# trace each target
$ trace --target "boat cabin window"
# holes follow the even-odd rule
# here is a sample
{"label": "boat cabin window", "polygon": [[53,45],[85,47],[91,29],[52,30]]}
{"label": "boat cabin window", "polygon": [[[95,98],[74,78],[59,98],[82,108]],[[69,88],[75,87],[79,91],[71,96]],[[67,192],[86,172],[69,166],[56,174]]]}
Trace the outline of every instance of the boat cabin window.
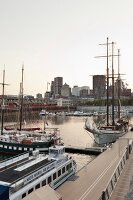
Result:
{"label": "boat cabin window", "polygon": [[59,149],[55,147],[56,148],[53,148],[49,149],[49,154],[51,154],[55,156],[55,157],[59,155],[63,155],[65,151],[65,148],[61,148]]}
{"label": "boat cabin window", "polygon": [[61,168],[58,172],[58,178],[61,174]]}
{"label": "boat cabin window", "polygon": [[70,168],[72,168],[72,163],[70,163]]}
{"label": "boat cabin window", "polygon": [[22,196],[22,200],[26,195],[26,194],[25,192]]}
{"label": "boat cabin window", "polygon": [[49,153],[51,154],[58,155],[58,150],[54,149],[50,149]]}
{"label": "boat cabin window", "polygon": [[31,188],[28,192],[29,195],[33,190],[33,188]]}
{"label": "boat cabin window", "polygon": [[69,170],[70,169],[70,165],[69,164],[66,166],[66,170]]}
{"label": "boat cabin window", "polygon": [[46,184],[46,180],[43,180],[42,182],[42,186],[45,186]]}
{"label": "boat cabin window", "polygon": [[35,190],[36,189],[40,188],[40,184],[38,184],[35,186]]}
{"label": "boat cabin window", "polygon": [[54,173],[53,176],[53,180],[57,179],[56,178],[56,173]]}
{"label": "boat cabin window", "polygon": [[62,168],[62,173],[65,173],[65,167]]}
{"label": "boat cabin window", "polygon": [[51,183],[51,176],[49,176],[48,179],[48,184]]}

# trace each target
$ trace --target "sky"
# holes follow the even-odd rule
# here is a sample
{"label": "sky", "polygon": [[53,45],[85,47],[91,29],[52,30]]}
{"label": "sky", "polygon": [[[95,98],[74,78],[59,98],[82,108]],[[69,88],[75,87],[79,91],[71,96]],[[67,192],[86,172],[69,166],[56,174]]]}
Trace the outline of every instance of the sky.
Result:
{"label": "sky", "polygon": [[[5,69],[5,82],[10,85],[5,86],[5,94],[18,95],[20,90],[21,74],[22,65],[24,64],[24,95],[36,95],[38,92],[43,94],[47,91],[47,82],[51,82],[54,78],[59,76],[63,77],[63,84],[67,83],[71,88],[75,85],[82,86],[90,86],[92,89],[92,75],[106,74],[106,58],[94,58],[97,56],[106,55],[106,45],[101,46],[100,43],[106,43],[107,37],[109,38],[109,42],[115,42],[114,53],[117,54],[117,49],[120,49],[120,71],[123,79],[133,91],[133,82],[132,73],[133,61],[132,57],[133,49],[133,0],[0,0],[0,82],[2,82],[3,73],[3,69]],[[117,66],[118,59],[114,56],[114,67],[117,73],[118,64]],[[111,52],[111,45],[108,50]],[[49,85],[48,90],[51,90]]]}

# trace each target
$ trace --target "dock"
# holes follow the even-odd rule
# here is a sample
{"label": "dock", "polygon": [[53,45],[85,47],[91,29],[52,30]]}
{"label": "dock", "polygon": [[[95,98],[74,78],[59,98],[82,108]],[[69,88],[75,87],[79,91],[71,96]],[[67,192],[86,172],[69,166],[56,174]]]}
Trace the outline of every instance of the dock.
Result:
{"label": "dock", "polygon": [[[126,164],[128,164],[129,160],[132,158],[133,154],[132,147],[133,149],[133,132],[129,132],[118,140],[110,147],[106,150],[104,151],[91,162],[86,165],[73,176],[67,180],[64,184],[57,188],[57,192],[62,196],[62,199],[67,200],[106,200],[110,199],[113,194],[113,192],[115,192],[116,183],[120,180],[120,178],[124,172],[124,167],[126,170]],[[132,164],[132,162],[130,162],[130,167]],[[125,195],[124,193],[125,196],[127,191],[126,191],[125,189]]]}
{"label": "dock", "polygon": [[106,147],[90,147],[86,148],[88,147],[84,147],[70,146],[66,146],[65,149],[66,152],[71,153],[77,153],[91,155],[89,154],[94,155],[98,155],[103,152],[108,148]]}

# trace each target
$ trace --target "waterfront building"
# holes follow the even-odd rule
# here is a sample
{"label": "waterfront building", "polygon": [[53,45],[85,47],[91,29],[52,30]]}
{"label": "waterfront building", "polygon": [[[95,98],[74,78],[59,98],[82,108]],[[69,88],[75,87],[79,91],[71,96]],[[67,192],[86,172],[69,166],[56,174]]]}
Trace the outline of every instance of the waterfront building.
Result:
{"label": "waterfront building", "polygon": [[82,86],[80,89],[80,96],[81,98],[85,98],[89,96],[87,95],[90,95],[90,88],[87,86]]}
{"label": "waterfront building", "polygon": [[67,107],[71,105],[72,101],[70,99],[66,99],[61,98],[57,99],[57,105],[61,107],[63,106],[63,107],[67,106]]}
{"label": "waterfront building", "polygon": [[86,97],[90,94],[90,90],[89,86],[81,86],[83,87],[74,86],[72,89],[72,95],[78,97]]}
{"label": "waterfront building", "polygon": [[80,87],[78,87],[77,85],[73,87],[72,90],[72,94],[73,96],[77,96],[78,98],[80,91]]}

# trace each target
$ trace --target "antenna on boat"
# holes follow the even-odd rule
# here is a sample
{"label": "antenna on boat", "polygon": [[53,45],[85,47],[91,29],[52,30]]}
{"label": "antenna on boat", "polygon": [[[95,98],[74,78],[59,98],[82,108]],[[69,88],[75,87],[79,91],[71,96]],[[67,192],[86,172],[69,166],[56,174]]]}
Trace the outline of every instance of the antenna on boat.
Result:
{"label": "antenna on boat", "polygon": [[9,85],[10,84],[6,84],[5,81],[5,68],[3,71],[3,81],[4,82],[0,83],[2,86],[2,98],[1,111],[1,135],[3,135],[3,130],[4,116],[4,111],[5,107],[4,102],[4,91],[5,85]]}

